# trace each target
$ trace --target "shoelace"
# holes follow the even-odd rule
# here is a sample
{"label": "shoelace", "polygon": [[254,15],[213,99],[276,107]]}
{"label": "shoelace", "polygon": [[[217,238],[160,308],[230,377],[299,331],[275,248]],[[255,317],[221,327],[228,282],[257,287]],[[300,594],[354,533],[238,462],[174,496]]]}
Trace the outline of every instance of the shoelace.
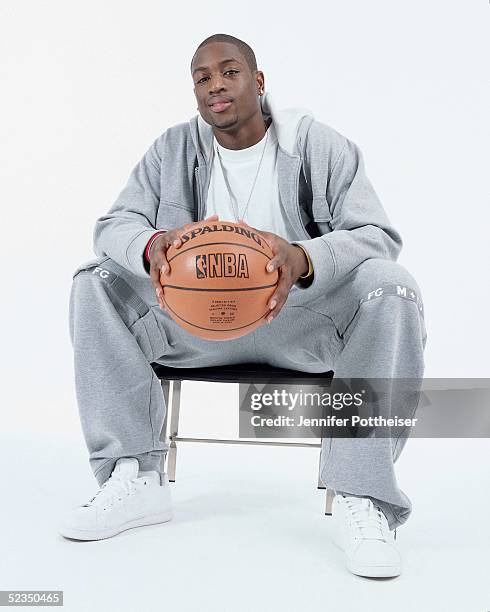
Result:
{"label": "shoelace", "polygon": [[131,494],[131,485],[141,486],[146,485],[146,479],[140,480],[134,478],[130,479],[121,476],[117,474],[112,474],[108,480],[104,483],[99,490],[83,507],[96,506],[110,506],[115,499],[120,499]]}
{"label": "shoelace", "polygon": [[[345,500],[352,518],[352,522],[358,529],[363,539],[377,540],[386,541],[386,537],[383,529],[386,519],[380,509],[372,503],[371,499],[347,498],[346,496]],[[368,536],[366,532],[370,533]]]}

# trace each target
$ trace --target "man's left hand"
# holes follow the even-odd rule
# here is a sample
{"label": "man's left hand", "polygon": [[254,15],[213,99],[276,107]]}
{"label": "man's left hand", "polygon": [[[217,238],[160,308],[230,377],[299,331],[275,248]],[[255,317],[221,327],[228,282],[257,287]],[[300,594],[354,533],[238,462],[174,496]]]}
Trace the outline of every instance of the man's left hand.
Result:
{"label": "man's left hand", "polygon": [[271,323],[274,318],[278,315],[286,301],[292,287],[297,281],[300,275],[306,274],[309,268],[308,261],[305,254],[301,248],[290,243],[281,237],[273,233],[257,229],[248,225],[245,221],[241,223],[265,238],[273,253],[273,257],[266,266],[266,270],[270,273],[277,269],[279,273],[279,279],[276,289],[268,301],[270,312],[267,318],[267,323]]}

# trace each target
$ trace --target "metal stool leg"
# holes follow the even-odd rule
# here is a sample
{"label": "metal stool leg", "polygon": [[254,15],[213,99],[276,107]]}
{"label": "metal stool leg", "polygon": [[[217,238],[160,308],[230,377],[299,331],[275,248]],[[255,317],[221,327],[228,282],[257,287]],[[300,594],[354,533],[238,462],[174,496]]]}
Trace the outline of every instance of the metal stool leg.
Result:
{"label": "metal stool leg", "polygon": [[326,489],[326,488],[321,479],[321,452],[320,454],[319,460],[318,477],[318,481],[317,488],[320,489]]}
{"label": "metal stool leg", "polygon": [[172,402],[171,407],[170,430],[169,438],[170,440],[170,446],[168,456],[168,478],[170,482],[175,482],[177,449],[175,438],[178,436],[178,430],[180,410],[181,385],[181,381],[173,380],[172,383]]}
{"label": "metal stool leg", "polygon": [[[162,428],[160,435],[160,441],[167,442],[167,436],[168,416],[170,408],[169,404],[170,390],[170,380],[161,379],[160,381],[162,389],[165,404],[166,408],[164,420]],[[166,453],[162,453],[161,459],[160,470],[163,474],[165,471]]]}
{"label": "metal stool leg", "polygon": [[326,494],[326,498],[325,515],[331,516],[332,512],[332,504],[335,494],[334,490],[331,489],[327,489]]}
{"label": "metal stool leg", "polygon": [[[335,495],[335,491],[327,488],[321,479],[321,452],[320,450],[319,467],[318,478],[318,482],[317,489],[326,489],[325,511],[325,515],[330,516],[332,515],[332,505],[333,499]],[[322,441],[323,443],[323,438]]]}

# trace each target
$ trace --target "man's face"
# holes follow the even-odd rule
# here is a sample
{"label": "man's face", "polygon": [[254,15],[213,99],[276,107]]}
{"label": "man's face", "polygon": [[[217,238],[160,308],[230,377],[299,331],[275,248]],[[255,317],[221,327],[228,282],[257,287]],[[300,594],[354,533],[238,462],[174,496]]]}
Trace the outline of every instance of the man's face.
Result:
{"label": "man's face", "polygon": [[260,110],[260,100],[258,93],[264,82],[263,73],[259,71],[252,73],[245,59],[233,44],[221,42],[210,43],[199,49],[193,60],[191,68],[195,94],[200,114],[205,122],[218,129],[231,132],[239,130],[246,122]]}

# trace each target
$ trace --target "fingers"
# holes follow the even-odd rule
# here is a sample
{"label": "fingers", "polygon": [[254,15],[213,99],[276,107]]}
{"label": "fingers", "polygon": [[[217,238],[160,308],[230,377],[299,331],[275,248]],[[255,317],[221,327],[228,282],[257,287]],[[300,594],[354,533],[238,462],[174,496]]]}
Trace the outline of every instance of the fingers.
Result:
{"label": "fingers", "polygon": [[[154,260],[154,264],[150,266],[150,274],[153,286],[154,286],[158,302],[161,308],[169,314],[171,314],[165,304],[163,287],[162,286],[165,282],[165,276],[170,275],[171,270],[169,262],[166,255],[166,251],[170,245],[177,249],[182,245],[182,241],[179,232],[184,233],[192,228],[196,223],[187,223],[179,229],[172,230],[165,235],[166,239],[162,244]],[[215,213],[207,217],[204,221],[215,221],[219,220],[219,215]]]}
{"label": "fingers", "polygon": [[260,230],[256,228],[249,225],[249,224],[242,220],[241,223],[254,233],[259,235],[263,238],[270,248],[274,254],[279,249],[281,245],[284,240],[276,234],[264,230]]}
{"label": "fingers", "polygon": [[268,300],[268,306],[270,310],[266,320],[269,325],[275,317],[276,318],[287,300],[290,291],[293,283],[292,282],[291,269],[287,262],[286,256],[282,254],[279,254],[272,258],[266,268],[269,272],[269,266],[272,266],[272,271],[278,268],[279,274],[279,279],[275,290]]}
{"label": "fingers", "polygon": [[[162,248],[161,252],[159,253],[160,257],[158,259],[158,268],[159,266],[160,275],[170,274],[170,265],[167,259],[166,254],[166,249]],[[161,277],[159,280],[160,280],[161,283]]]}
{"label": "fingers", "polygon": [[159,273],[157,267],[151,264],[150,269],[150,275],[152,284],[156,292],[158,299],[159,292],[161,289]]}
{"label": "fingers", "polygon": [[[172,237],[172,230],[157,238],[157,239],[151,247],[149,256],[150,260],[150,277],[152,274],[152,268],[155,268],[157,275],[170,272],[170,266],[166,257],[166,253]],[[155,281],[159,280],[155,276]]]}
{"label": "fingers", "polygon": [[276,253],[273,258],[270,259],[266,267],[267,272],[271,273],[275,270],[277,270],[286,264],[287,260],[287,255],[283,250],[282,252]]}
{"label": "fingers", "polygon": [[170,273],[170,265],[167,259],[166,254],[169,244],[169,238],[166,234],[164,238],[151,253],[150,258],[150,276],[152,284],[155,290],[156,295],[160,308],[170,314],[164,302],[164,294],[163,285],[165,281],[164,276]]}
{"label": "fingers", "polygon": [[178,236],[173,240],[172,245],[174,248],[178,248],[182,245],[182,241],[180,237],[181,236]]}
{"label": "fingers", "polygon": [[[177,249],[182,245],[182,241],[179,233],[173,239],[172,246]],[[202,223],[202,221],[197,221],[199,222],[194,222],[186,224],[181,228],[181,231],[186,232],[193,228],[197,223]],[[219,220],[219,215],[216,213],[204,219],[203,221],[215,221]]]}
{"label": "fingers", "polygon": [[160,282],[160,269],[157,265],[153,264],[150,267],[150,277],[156,293],[157,300],[159,304],[160,308],[165,309],[163,298],[163,290],[162,286]]}

